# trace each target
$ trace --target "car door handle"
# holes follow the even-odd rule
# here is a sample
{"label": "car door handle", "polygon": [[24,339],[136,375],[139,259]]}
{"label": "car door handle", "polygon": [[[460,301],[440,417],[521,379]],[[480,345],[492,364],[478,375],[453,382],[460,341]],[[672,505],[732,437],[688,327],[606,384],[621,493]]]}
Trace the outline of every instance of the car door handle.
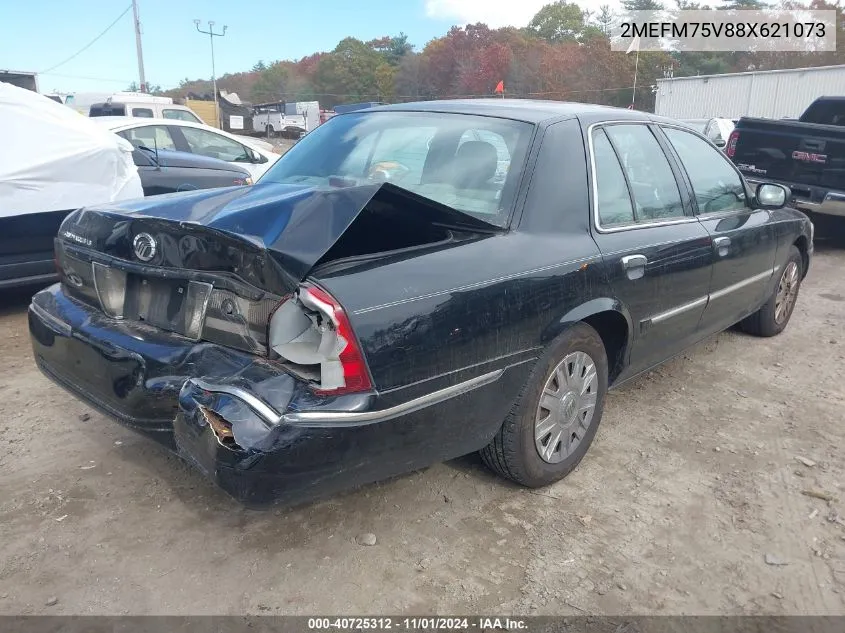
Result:
{"label": "car door handle", "polygon": [[621,257],[621,262],[623,267],[626,271],[628,278],[632,280],[638,279],[644,276],[645,269],[647,262],[647,258],[643,255],[638,254]]}
{"label": "car door handle", "polygon": [[713,244],[714,248],[717,252],[720,257],[724,257],[728,254],[731,243],[730,238],[726,237],[718,237],[713,240]]}

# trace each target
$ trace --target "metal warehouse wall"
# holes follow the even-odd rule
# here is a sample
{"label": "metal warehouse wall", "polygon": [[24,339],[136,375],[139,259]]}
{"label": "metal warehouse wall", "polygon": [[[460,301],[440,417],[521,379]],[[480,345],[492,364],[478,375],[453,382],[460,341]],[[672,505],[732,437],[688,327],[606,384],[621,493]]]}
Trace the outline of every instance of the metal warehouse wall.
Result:
{"label": "metal warehouse wall", "polygon": [[705,118],[712,117],[735,118],[746,116],[768,118],[799,117],[811,102],[821,96],[845,96],[845,65],[816,68],[752,72],[667,79],[658,79],[655,112],[660,115],[676,118]]}

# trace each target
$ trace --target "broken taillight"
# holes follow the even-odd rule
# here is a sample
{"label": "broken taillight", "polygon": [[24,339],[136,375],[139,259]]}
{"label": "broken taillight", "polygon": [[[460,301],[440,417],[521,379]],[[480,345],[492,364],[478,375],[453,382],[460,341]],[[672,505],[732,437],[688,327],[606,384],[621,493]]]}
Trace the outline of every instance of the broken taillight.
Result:
{"label": "broken taillight", "polygon": [[725,153],[729,158],[733,158],[735,154],[736,149],[736,145],[738,141],[740,133],[736,130],[733,130],[730,135],[725,149]]}
{"label": "broken taillight", "polygon": [[323,289],[311,284],[302,284],[294,295],[283,302],[274,313],[270,320],[269,345],[273,353],[289,367],[312,382],[314,392],[323,395],[335,395],[372,390],[372,384],[363,354],[346,313],[336,299]]}

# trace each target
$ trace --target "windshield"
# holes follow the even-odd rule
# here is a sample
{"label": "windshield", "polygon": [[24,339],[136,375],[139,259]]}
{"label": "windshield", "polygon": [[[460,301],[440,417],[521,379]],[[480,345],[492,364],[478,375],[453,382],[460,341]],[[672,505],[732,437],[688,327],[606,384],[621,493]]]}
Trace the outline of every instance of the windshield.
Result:
{"label": "windshield", "polygon": [[312,132],[285,154],[261,179],[261,183],[306,184],[317,186],[349,186],[387,182],[502,227],[508,220],[533,130],[532,124],[504,119],[457,114],[394,112],[358,112],[335,117]]}

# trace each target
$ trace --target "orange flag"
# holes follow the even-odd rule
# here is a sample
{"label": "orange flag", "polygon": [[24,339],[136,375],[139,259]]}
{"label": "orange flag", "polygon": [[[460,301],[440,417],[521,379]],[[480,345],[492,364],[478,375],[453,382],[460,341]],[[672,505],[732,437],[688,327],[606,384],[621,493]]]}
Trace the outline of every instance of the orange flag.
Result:
{"label": "orange flag", "polygon": [[500,81],[497,85],[494,92],[497,94],[503,94],[504,92],[504,85],[503,81]]}

